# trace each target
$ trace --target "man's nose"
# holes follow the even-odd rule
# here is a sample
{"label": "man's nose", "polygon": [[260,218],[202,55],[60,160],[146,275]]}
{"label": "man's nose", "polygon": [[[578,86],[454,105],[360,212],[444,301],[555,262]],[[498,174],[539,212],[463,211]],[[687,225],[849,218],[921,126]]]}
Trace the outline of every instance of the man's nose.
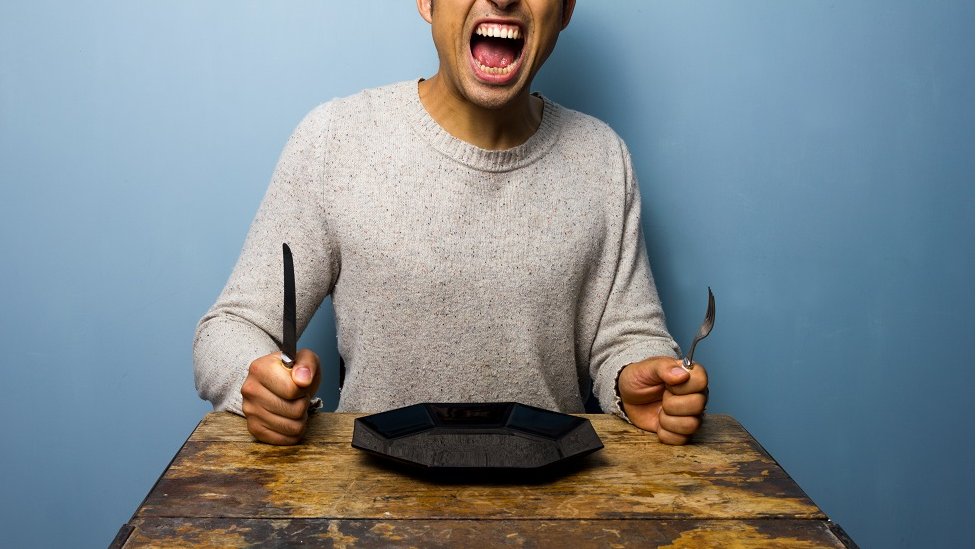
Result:
{"label": "man's nose", "polygon": [[505,10],[514,4],[518,4],[519,0],[488,0],[493,4],[500,10]]}

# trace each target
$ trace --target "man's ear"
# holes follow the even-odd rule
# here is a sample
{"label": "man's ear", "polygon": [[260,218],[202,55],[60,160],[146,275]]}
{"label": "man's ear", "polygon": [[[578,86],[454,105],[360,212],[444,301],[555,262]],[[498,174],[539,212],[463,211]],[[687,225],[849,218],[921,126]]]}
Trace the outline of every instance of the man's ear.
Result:
{"label": "man's ear", "polygon": [[423,19],[429,23],[432,23],[432,6],[433,0],[417,0],[417,5],[418,11]]}
{"label": "man's ear", "polygon": [[[572,16],[575,6],[575,0],[564,0],[564,4],[562,18],[562,25],[561,30],[564,30],[568,25]],[[418,4],[422,1],[418,0]]]}

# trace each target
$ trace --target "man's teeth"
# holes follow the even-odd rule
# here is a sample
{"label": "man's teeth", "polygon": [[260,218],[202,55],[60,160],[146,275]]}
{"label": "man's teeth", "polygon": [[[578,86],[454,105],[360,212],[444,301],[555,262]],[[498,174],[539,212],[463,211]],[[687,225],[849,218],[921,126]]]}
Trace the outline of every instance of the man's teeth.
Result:
{"label": "man's teeth", "polygon": [[475,34],[482,36],[489,37],[515,39],[520,39],[520,30],[517,26],[483,23],[478,26],[475,31]]}
{"label": "man's teeth", "polygon": [[505,67],[491,67],[484,65],[479,62],[478,64],[480,69],[484,72],[489,74],[498,75],[506,75],[510,73],[514,70],[515,65],[511,64]]}

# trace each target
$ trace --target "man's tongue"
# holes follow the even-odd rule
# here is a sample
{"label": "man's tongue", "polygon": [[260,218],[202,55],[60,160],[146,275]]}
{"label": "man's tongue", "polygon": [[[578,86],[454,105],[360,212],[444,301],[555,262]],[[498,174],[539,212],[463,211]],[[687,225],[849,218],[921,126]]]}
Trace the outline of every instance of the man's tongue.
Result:
{"label": "man's tongue", "polygon": [[473,43],[472,48],[472,53],[475,59],[481,64],[488,67],[499,68],[504,68],[511,64],[517,59],[518,53],[518,41],[509,39],[481,38]]}

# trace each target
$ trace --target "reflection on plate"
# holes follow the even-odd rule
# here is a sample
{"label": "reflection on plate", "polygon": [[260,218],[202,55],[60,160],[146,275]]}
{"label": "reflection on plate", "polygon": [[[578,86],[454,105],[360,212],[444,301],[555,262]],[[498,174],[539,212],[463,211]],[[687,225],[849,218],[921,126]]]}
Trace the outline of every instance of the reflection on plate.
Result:
{"label": "reflection on plate", "polygon": [[355,419],[352,446],[395,461],[425,468],[466,469],[477,468],[500,469],[535,469],[577,458],[603,448],[603,444],[587,419],[512,402],[496,403],[422,403]]}

